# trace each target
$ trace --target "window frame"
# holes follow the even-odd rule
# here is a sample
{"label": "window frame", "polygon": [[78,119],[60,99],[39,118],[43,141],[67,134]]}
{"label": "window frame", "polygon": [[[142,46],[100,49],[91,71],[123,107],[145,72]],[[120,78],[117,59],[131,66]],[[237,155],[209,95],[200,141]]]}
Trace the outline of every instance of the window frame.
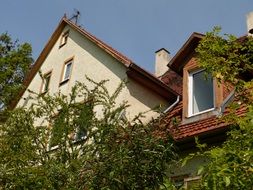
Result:
{"label": "window frame", "polygon": [[188,72],[188,117],[190,117],[198,115],[209,112],[215,110],[215,100],[216,102],[215,93],[216,95],[215,90],[215,81],[213,77],[212,76],[213,96],[213,107],[206,110],[200,111],[202,112],[193,113],[193,75],[198,73],[203,72],[206,70],[204,69],[197,69],[199,70],[189,71]]}
{"label": "window frame", "polygon": [[59,48],[63,47],[66,43],[67,44],[68,39],[69,35],[69,30],[65,31],[64,34],[63,32],[61,36]]}
{"label": "window frame", "polygon": [[[41,94],[45,93],[49,91],[49,87],[52,75],[52,71],[53,70],[49,71],[44,74],[43,73],[42,80],[40,91]],[[48,83],[45,82],[47,81],[46,78],[47,77],[49,77]],[[46,83],[47,85],[47,89],[45,90]]]}
{"label": "window frame", "polygon": [[190,177],[184,178],[184,187],[185,189],[189,189],[189,187],[191,184],[189,183],[194,182],[198,181],[196,182],[200,184],[201,180],[200,182],[201,178],[201,176],[192,176],[194,177]]}
{"label": "window frame", "polygon": [[[60,86],[64,84],[70,80],[72,73],[74,61],[74,57],[73,57],[69,59],[64,62],[61,75],[59,87]],[[67,67],[70,63],[71,64],[68,78],[65,78],[67,69]]]}

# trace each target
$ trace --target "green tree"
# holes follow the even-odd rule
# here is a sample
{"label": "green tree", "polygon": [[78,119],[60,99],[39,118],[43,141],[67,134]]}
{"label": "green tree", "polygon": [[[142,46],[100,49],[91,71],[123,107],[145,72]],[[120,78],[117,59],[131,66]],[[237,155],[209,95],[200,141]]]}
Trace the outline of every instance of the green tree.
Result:
{"label": "green tree", "polygon": [[0,35],[0,108],[1,110],[5,109],[16,96],[22,87],[22,85],[25,76],[29,68],[33,61],[31,56],[32,48],[28,43],[18,44],[18,41],[13,41],[8,33],[4,33]]}
{"label": "green tree", "polygon": [[[40,95],[33,95],[33,105],[29,108],[22,108],[14,110],[6,122],[0,126],[0,189],[100,189],[154,189],[163,184],[166,170],[166,165],[176,157],[172,140],[170,138],[166,139],[154,135],[154,129],[151,124],[143,125],[140,119],[141,114],[132,121],[127,121],[123,113],[128,106],[126,102],[116,106],[115,100],[124,86],[123,82],[116,90],[113,94],[109,94],[105,86],[106,81],[102,81],[97,83],[88,79],[95,86],[89,90],[84,84],[78,83],[72,88],[72,92],[67,96],[60,93],[50,96],[48,94]],[[93,111],[100,107],[101,113]]]}
{"label": "green tree", "polygon": [[[230,114],[229,114],[223,118],[230,126],[231,130],[225,143],[218,147],[213,147],[206,151],[197,153],[199,155],[207,157],[209,161],[207,165],[200,168],[199,174],[202,174],[202,189],[247,189],[251,190],[253,186],[253,119],[253,109],[252,92],[253,83],[252,79],[253,59],[253,41],[252,37],[244,37],[239,39],[232,35],[220,35],[220,28],[215,28],[213,32],[208,32],[204,38],[201,41],[197,49],[198,57],[198,63],[210,73],[221,83],[226,84],[230,89],[232,85],[235,90],[235,97],[233,102],[230,106]],[[242,107],[243,106],[246,111],[245,116],[239,116],[235,113],[238,108]]]}

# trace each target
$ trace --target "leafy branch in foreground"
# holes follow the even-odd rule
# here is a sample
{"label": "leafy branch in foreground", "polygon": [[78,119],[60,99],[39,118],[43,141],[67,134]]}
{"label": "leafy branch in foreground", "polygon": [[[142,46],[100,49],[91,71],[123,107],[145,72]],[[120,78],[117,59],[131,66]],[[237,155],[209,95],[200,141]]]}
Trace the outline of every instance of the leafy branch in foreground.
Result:
{"label": "leafy branch in foreground", "polygon": [[5,189],[154,189],[159,187],[164,181],[166,165],[175,158],[173,143],[170,138],[166,139],[154,135],[153,130],[152,123],[145,125],[138,121],[138,117],[133,121],[127,121],[123,115],[128,106],[126,102],[120,104],[116,104],[116,100],[118,95],[125,86],[121,83],[114,93],[110,94],[105,87],[106,81],[102,81],[98,83],[88,79],[93,84],[93,88],[89,89],[82,83],[78,83],[72,88],[72,92],[67,96],[60,93],[51,96],[47,94],[41,95],[34,95],[32,107],[28,108],[20,108],[13,111],[8,119],[5,123],[0,125],[0,188]]}
{"label": "leafy branch in foreground", "polygon": [[31,45],[27,43],[19,44],[18,45],[18,41],[13,41],[8,33],[4,33],[0,35],[0,111],[3,110],[10,105],[11,101],[16,98],[17,94],[22,88],[22,84],[25,76],[33,60],[31,55],[32,51]]}

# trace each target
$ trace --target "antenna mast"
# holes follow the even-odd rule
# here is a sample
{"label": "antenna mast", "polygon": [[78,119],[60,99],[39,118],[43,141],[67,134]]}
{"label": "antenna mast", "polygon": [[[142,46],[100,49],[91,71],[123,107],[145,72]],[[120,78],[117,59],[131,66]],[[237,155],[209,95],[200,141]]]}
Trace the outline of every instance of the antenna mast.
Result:
{"label": "antenna mast", "polygon": [[79,20],[81,14],[80,13],[77,9],[74,9],[74,13],[75,12],[71,18],[69,19],[70,21],[74,19],[75,20],[75,24],[77,24]]}

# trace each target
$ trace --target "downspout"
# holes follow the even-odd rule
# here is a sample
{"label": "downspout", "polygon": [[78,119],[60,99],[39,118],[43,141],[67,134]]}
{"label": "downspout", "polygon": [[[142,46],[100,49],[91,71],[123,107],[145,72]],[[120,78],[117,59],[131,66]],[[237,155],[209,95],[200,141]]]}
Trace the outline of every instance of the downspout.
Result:
{"label": "downspout", "polygon": [[176,101],[165,110],[164,109],[163,114],[167,113],[169,111],[174,107],[175,107],[178,102],[179,102],[180,98],[180,97],[178,94]]}

